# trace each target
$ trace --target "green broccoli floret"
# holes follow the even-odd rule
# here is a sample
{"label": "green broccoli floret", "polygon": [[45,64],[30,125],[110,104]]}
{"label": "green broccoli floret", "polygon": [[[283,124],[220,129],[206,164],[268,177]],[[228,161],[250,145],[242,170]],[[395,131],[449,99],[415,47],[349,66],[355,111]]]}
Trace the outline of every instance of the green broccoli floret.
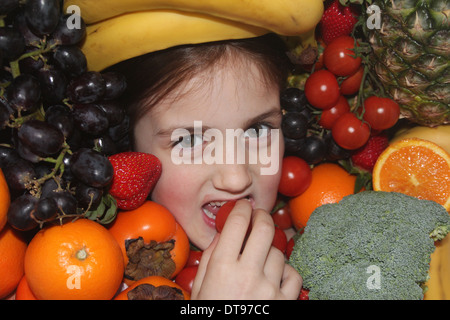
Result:
{"label": "green broccoli floret", "polygon": [[303,277],[303,286],[309,290],[309,299],[354,300],[380,300],[400,299],[404,300],[423,299],[424,293],[424,284],[428,279],[430,256],[435,250],[434,241],[443,239],[450,230],[450,216],[442,205],[432,201],[422,200],[399,193],[375,191],[364,191],[344,198],[339,203],[322,205],[312,213],[303,234],[296,241],[289,262]]}

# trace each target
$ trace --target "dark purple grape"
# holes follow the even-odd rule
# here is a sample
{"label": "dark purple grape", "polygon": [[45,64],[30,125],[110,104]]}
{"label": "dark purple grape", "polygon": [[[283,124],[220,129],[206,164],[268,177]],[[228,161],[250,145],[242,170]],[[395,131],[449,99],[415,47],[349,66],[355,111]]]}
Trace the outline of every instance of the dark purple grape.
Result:
{"label": "dark purple grape", "polygon": [[126,77],[122,74],[117,72],[106,72],[102,74],[102,75],[105,80],[106,90],[105,95],[103,99],[106,100],[113,100],[119,98],[125,91],[127,87]]}
{"label": "dark purple grape", "polygon": [[107,157],[91,149],[86,148],[82,148],[72,155],[70,169],[74,176],[82,182],[90,186],[99,188],[107,186],[112,181],[114,170],[111,163]]}
{"label": "dark purple grape", "polygon": [[316,164],[320,162],[324,159],[326,154],[327,148],[326,144],[323,138],[317,135],[312,135],[305,138],[304,145],[301,149],[296,155],[305,160],[309,164]]}
{"label": "dark purple grape", "polygon": [[26,2],[24,10],[26,19],[30,28],[36,35],[41,36],[48,35],[52,33],[55,29],[59,21],[60,15],[60,4],[59,0],[34,0]]}
{"label": "dark purple grape", "polygon": [[109,124],[110,127],[115,126],[119,124],[124,120],[125,114],[125,110],[121,104],[117,101],[116,100],[112,100],[110,101],[104,101],[96,103],[97,106],[103,111],[104,111],[108,120]]}
{"label": "dark purple grape", "polygon": [[32,151],[30,149],[27,145],[24,145],[18,138],[17,140],[14,144],[17,151],[20,157],[30,162],[35,164],[41,161],[42,159],[41,157]]}
{"label": "dark purple grape", "polygon": [[108,135],[103,135],[94,139],[90,139],[88,143],[87,142],[86,147],[90,148],[94,148],[104,155],[109,156],[115,154],[119,152],[117,145]]}
{"label": "dark purple grape", "polygon": [[5,100],[0,98],[0,130],[5,128],[6,125],[9,121],[10,117],[12,113],[6,101]]}
{"label": "dark purple grape", "polygon": [[282,109],[286,110],[287,111],[300,112],[305,108],[307,104],[307,100],[303,90],[297,88],[291,87],[293,88],[288,88],[282,92],[280,98],[280,102]]}
{"label": "dark purple grape", "polygon": [[[28,73],[34,75],[36,75],[40,69],[44,67],[45,63],[43,59],[40,57],[34,58],[36,57],[29,57],[22,59],[19,61],[19,65],[21,73]],[[35,51],[37,49],[34,47],[27,47],[24,53],[27,53]]]}
{"label": "dark purple grape", "polygon": [[27,193],[15,199],[11,204],[8,211],[7,215],[8,223],[14,228],[21,231],[28,231],[33,229],[39,225],[32,217],[33,212],[34,214],[35,207],[38,201],[37,198]]}
{"label": "dark purple grape", "polygon": [[75,46],[58,46],[53,55],[54,61],[56,66],[62,70],[70,78],[78,77],[87,72],[87,62],[86,58],[84,54],[79,47]]}
{"label": "dark purple grape", "polygon": [[14,10],[19,7],[19,0],[2,0],[0,3],[0,15],[7,15]]}
{"label": "dark purple grape", "polygon": [[41,156],[49,156],[54,154],[61,150],[62,146],[64,142],[64,136],[62,132],[54,126],[46,122],[37,120],[29,120],[20,127],[18,131],[18,139],[29,148],[32,152]]}
{"label": "dark purple grape", "polygon": [[10,165],[16,163],[20,158],[20,157],[15,149],[6,147],[4,146],[0,146],[0,168],[5,168]]}
{"label": "dark purple grape", "polygon": [[43,222],[51,220],[56,217],[56,216],[58,212],[57,202],[52,198],[43,198],[41,197],[37,203],[35,207],[34,216],[36,219]]}
{"label": "dark purple grape", "polygon": [[3,54],[3,58],[11,61],[16,59],[24,52],[25,48],[25,42],[24,38],[20,32],[16,29],[11,27],[6,26],[0,28],[0,50]]}
{"label": "dark purple grape", "polygon": [[85,104],[100,101],[103,97],[106,90],[105,81],[100,73],[93,71],[89,71],[76,78],[71,80],[67,88],[67,93],[72,102],[77,103]]}
{"label": "dark purple grape", "polygon": [[41,39],[40,37],[33,33],[30,29],[28,24],[26,20],[25,13],[22,11],[20,11],[15,15],[13,25],[22,35],[24,39],[26,47],[27,46],[34,46],[40,43]]}
{"label": "dark purple grape", "polygon": [[4,168],[3,172],[8,185],[11,190],[21,191],[26,190],[29,184],[36,176],[33,165],[29,161],[19,158],[17,161]]}
{"label": "dark purple grape", "polygon": [[283,117],[281,127],[284,136],[288,138],[297,140],[302,138],[306,136],[308,127],[308,121],[301,113],[295,112],[287,112]]}
{"label": "dark purple grape", "polygon": [[45,120],[60,130],[66,138],[72,135],[74,127],[73,118],[72,118],[70,109],[64,105],[52,105],[46,109],[45,114]]}
{"label": "dark purple grape", "polygon": [[[47,179],[41,186],[41,198],[44,198],[51,197],[51,195],[57,191],[60,187],[60,186],[56,180],[54,179]],[[60,180],[59,183],[61,182]]]}
{"label": "dark purple grape", "polygon": [[80,26],[78,27],[69,28],[70,22],[72,18],[73,18],[71,14],[66,14],[61,16],[58,24],[51,36],[50,42],[59,45],[75,45],[81,42],[85,38],[86,32],[86,25],[83,19],[79,17]]}
{"label": "dark purple grape", "polygon": [[48,197],[49,198],[53,199],[56,203],[58,208],[58,212],[64,215],[72,215],[77,213],[77,201],[75,197],[68,191],[66,190],[62,190],[64,191],[60,191],[54,192],[49,194]]}
{"label": "dark purple grape", "polygon": [[298,139],[300,140],[291,139],[284,137],[285,149],[285,155],[295,155],[299,153],[302,148],[304,148],[305,143],[305,139]]}
{"label": "dark purple grape", "polygon": [[125,138],[128,136],[130,128],[130,124],[128,115],[125,115],[124,120],[123,118],[122,122],[117,125],[108,127],[108,134],[112,139],[112,140],[116,142]]}
{"label": "dark purple grape", "polygon": [[328,134],[325,139],[327,146],[326,159],[330,161],[335,161],[350,158],[351,154],[351,150],[345,149],[339,146],[334,140],[331,135],[332,134]]}
{"label": "dark purple grape", "polygon": [[96,209],[102,200],[103,193],[103,189],[99,188],[95,188],[84,184],[79,182],[76,187],[76,192],[75,196],[78,202],[78,207],[85,209],[94,210]]}
{"label": "dark purple grape", "polygon": [[29,74],[21,74],[13,80],[12,84],[8,87],[7,92],[8,101],[13,108],[17,110],[31,111],[37,107],[40,100],[41,93],[40,84],[38,80],[33,76]]}
{"label": "dark purple grape", "polygon": [[62,102],[65,97],[68,81],[63,71],[56,69],[51,69],[46,67],[40,70],[37,76],[41,84],[41,90],[43,99],[45,103],[50,104],[54,104]]}
{"label": "dark purple grape", "polygon": [[72,113],[75,125],[78,128],[83,132],[96,136],[99,135],[107,130],[109,126],[109,123],[106,114],[98,107],[94,104],[75,104],[72,109]]}

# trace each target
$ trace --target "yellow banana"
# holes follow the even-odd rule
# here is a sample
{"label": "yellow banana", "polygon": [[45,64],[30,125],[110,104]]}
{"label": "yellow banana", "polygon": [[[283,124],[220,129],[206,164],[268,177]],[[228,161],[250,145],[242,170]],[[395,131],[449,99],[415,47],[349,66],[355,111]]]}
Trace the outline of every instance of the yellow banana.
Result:
{"label": "yellow banana", "polygon": [[205,14],[228,20],[244,23],[267,29],[281,35],[297,35],[308,31],[314,28],[320,20],[323,12],[323,0],[65,0],[65,8],[71,5],[75,5],[80,8],[82,17],[87,24],[91,24],[126,13],[151,10],[173,10]]}
{"label": "yellow banana", "polygon": [[315,29],[311,30],[297,36],[285,36],[283,37],[288,48],[288,54],[290,58],[294,63],[302,65],[309,65],[315,62],[317,58],[318,54],[318,45],[315,36]]}
{"label": "yellow banana", "polygon": [[261,28],[201,14],[181,12],[170,10],[152,10],[125,14],[87,26],[87,36],[82,46],[82,50],[86,56],[88,63],[88,69],[94,71],[100,71],[107,67],[124,60],[147,53],[183,44],[193,44],[221,40],[247,38],[259,36],[270,32],[266,29]]}

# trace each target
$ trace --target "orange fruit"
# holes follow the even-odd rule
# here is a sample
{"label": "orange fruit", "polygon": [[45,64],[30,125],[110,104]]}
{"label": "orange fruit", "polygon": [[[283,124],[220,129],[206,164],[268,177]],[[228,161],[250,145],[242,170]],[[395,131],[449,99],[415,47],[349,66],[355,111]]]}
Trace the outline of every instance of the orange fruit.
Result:
{"label": "orange fruit", "polygon": [[7,213],[9,208],[10,202],[10,194],[8,186],[3,173],[1,169],[0,170],[0,231],[4,227],[7,221]]}
{"label": "orange fruit", "polygon": [[26,241],[21,237],[20,233],[8,225],[6,225],[0,232],[0,299],[4,298],[10,294],[15,290],[24,274],[24,259],[27,246]]}
{"label": "orange fruit", "polygon": [[190,300],[190,294],[175,282],[164,277],[158,276],[148,276],[150,277],[143,278],[135,282],[130,286],[126,289],[119,293],[113,300],[129,300],[128,296],[128,292],[134,289],[138,286],[144,284],[149,284],[155,287],[164,286],[168,286],[180,290],[183,295],[184,300]]}
{"label": "orange fruit", "polygon": [[119,245],[109,231],[99,223],[86,219],[79,219],[73,222],[68,222],[62,225],[55,225],[40,230],[32,239],[28,246],[25,257],[25,274],[31,290],[39,300],[73,299],[86,300],[107,300],[113,297],[121,284],[124,270],[123,258]]}
{"label": "orange fruit", "polygon": [[422,199],[432,200],[444,206],[447,210],[450,210],[450,155],[442,148],[433,142],[416,138],[406,138],[391,144],[379,157],[374,167],[372,181],[374,190],[378,191],[399,192]]}
{"label": "orange fruit", "polygon": [[298,196],[290,199],[289,203],[292,219],[295,227],[299,229],[306,226],[308,220],[312,212],[318,207],[324,204],[339,202],[343,197],[354,193],[354,191],[356,176],[350,174],[343,168],[339,165],[334,163],[323,163],[316,166],[312,169],[312,180],[310,185],[305,192]]}
{"label": "orange fruit", "polygon": [[30,289],[27,281],[25,276],[23,276],[18,285],[16,289],[15,298],[15,300],[37,300],[37,299]]}

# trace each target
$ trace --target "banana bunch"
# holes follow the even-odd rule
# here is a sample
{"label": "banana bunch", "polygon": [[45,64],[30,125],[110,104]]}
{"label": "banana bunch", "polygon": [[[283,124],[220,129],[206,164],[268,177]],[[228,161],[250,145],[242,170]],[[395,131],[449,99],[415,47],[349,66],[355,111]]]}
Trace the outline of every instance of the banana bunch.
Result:
{"label": "banana bunch", "polygon": [[284,36],[298,36],[310,45],[315,46],[314,30],[321,18],[323,11],[323,0],[317,0],[131,0],[65,0],[64,9],[78,7],[82,17],[87,25],[87,36],[82,48],[87,58],[89,70],[98,71],[121,61],[147,53],[183,44],[193,44],[214,41],[255,37],[271,32]]}

